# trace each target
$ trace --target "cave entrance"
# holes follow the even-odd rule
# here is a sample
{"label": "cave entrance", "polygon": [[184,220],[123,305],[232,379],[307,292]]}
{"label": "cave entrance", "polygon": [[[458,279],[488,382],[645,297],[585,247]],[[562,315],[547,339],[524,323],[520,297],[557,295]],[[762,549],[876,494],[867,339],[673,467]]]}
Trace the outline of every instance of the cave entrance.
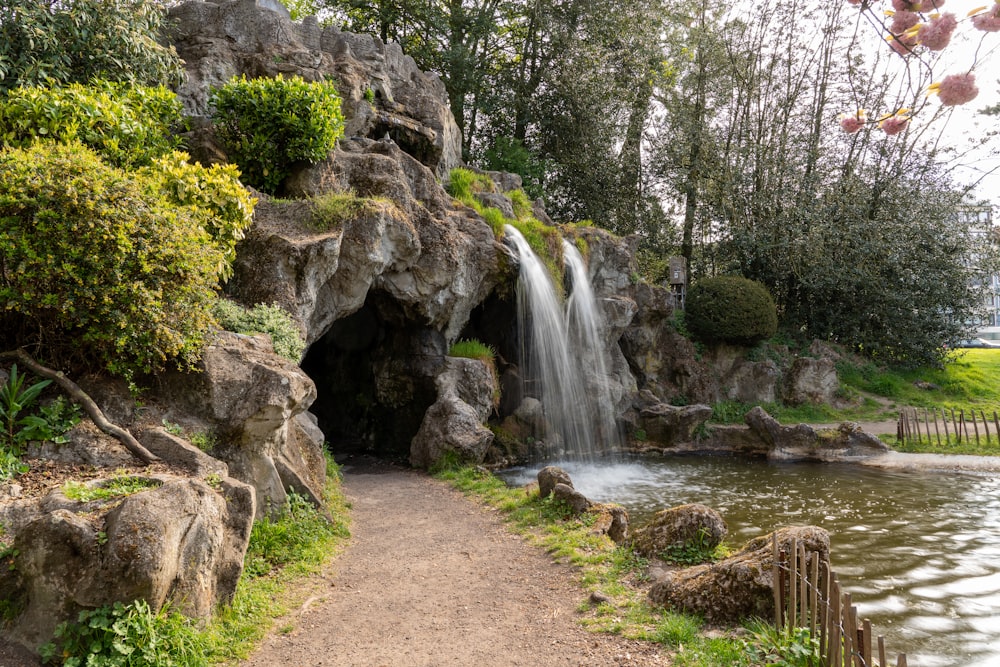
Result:
{"label": "cave entrance", "polygon": [[519,359],[519,346],[517,320],[516,300],[509,292],[503,293],[494,292],[470,313],[470,318],[460,335],[460,339],[474,339],[492,347],[495,353],[495,361],[501,388],[501,397],[497,412],[500,419],[512,414],[520,404],[522,399],[522,383],[518,367]]}
{"label": "cave entrance", "polygon": [[418,431],[426,411],[436,400],[435,378],[441,371],[447,349],[443,334],[408,317],[399,303],[384,291],[372,290],[360,310],[335,322],[327,333],[311,345],[301,366],[317,385],[317,399],[311,407],[334,455],[366,454],[394,460],[408,461],[411,441]]}

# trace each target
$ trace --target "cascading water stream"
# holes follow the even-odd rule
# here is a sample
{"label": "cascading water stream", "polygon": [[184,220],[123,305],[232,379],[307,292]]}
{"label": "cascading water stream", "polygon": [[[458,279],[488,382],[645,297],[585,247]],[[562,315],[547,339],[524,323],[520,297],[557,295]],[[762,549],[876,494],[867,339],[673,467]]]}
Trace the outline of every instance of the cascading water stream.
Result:
{"label": "cascading water stream", "polygon": [[[522,377],[525,387],[524,395],[537,397],[543,406],[549,444],[563,450],[568,457],[591,461],[598,452],[607,450],[618,442],[610,439],[616,432],[606,389],[603,398],[593,391],[594,385],[604,386],[604,382],[588,382],[582,367],[590,363],[594,375],[600,375],[595,359],[603,359],[603,353],[593,345],[599,342],[597,312],[582,258],[573,250],[580,266],[571,269],[571,283],[575,288],[569,304],[571,315],[567,317],[546,267],[515,228],[507,226],[505,230],[520,259],[520,272],[517,290],[518,328]],[[596,435],[603,437],[603,446],[599,446]],[[591,331],[579,331],[580,326]]]}
{"label": "cascading water stream", "polygon": [[614,403],[609,389],[606,347],[600,336],[603,328],[603,317],[594,294],[585,262],[575,245],[563,240],[564,257],[570,292],[567,302],[567,322],[573,350],[578,352],[577,360],[587,389],[588,413],[592,417],[594,433],[602,450],[618,451],[621,444],[615,417]]}

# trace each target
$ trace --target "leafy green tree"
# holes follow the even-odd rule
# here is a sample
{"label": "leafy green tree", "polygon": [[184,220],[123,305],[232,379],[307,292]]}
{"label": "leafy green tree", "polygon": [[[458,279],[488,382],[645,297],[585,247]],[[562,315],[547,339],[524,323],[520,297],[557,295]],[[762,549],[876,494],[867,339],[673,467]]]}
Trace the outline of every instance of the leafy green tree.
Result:
{"label": "leafy green tree", "polygon": [[33,0],[8,0],[0,5],[0,92],[23,86],[44,85],[51,81],[58,83],[85,82],[95,78],[150,85],[179,83],[183,71],[175,51],[158,43],[166,7],[156,0],[63,0],[56,2]]}
{"label": "leafy green tree", "polygon": [[169,361],[191,365],[199,356],[206,332],[213,323],[211,315],[223,252],[202,226],[200,216],[163,198],[145,179],[104,164],[95,153],[77,143],[39,142],[28,148],[0,151],[0,304],[0,340],[6,349],[22,347],[43,349],[48,358],[73,370],[102,369],[127,377],[160,369]]}

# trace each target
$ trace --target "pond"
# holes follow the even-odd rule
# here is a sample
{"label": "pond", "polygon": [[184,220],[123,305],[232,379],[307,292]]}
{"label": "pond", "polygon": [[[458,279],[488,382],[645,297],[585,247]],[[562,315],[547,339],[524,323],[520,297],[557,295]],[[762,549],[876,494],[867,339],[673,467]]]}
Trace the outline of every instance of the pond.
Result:
{"label": "pond", "polygon": [[[1000,474],[951,474],[935,472],[888,471],[847,464],[773,463],[728,457],[692,456],[591,465],[559,463],[571,475],[575,487],[593,501],[621,503],[628,509],[633,526],[660,509],[696,501],[714,508],[727,520],[730,532],[727,542],[736,547],[752,537],[786,525],[818,525],[831,534],[831,560],[845,590],[851,592],[860,617],[872,619],[875,635],[884,634],[890,655],[905,651],[910,667],[982,667],[1000,665]],[[507,470],[500,475],[513,485],[534,481],[538,467]]]}

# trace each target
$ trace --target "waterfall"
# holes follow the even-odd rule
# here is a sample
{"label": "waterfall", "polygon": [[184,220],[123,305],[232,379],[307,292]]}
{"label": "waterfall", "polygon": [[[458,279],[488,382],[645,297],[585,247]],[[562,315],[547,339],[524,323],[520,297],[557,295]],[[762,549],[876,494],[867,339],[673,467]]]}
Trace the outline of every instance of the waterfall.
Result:
{"label": "waterfall", "polygon": [[[524,394],[538,397],[543,407],[548,443],[564,450],[568,457],[590,461],[598,453],[618,445],[613,412],[606,388],[604,354],[599,342],[599,316],[582,258],[574,247],[567,254],[572,292],[565,311],[546,267],[515,228],[507,226],[505,230],[520,259],[520,273],[517,288],[518,327],[522,380],[525,386]],[[596,384],[605,388],[603,392],[593,390]]]}
{"label": "waterfall", "polygon": [[606,347],[600,336],[603,326],[603,318],[593,291],[585,262],[575,245],[563,240],[564,259],[570,287],[569,297],[567,301],[567,321],[572,344],[571,348],[577,352],[577,360],[584,379],[589,414],[593,422],[593,429],[602,450],[618,450],[621,444],[615,416],[614,405],[608,383],[608,364]]}

